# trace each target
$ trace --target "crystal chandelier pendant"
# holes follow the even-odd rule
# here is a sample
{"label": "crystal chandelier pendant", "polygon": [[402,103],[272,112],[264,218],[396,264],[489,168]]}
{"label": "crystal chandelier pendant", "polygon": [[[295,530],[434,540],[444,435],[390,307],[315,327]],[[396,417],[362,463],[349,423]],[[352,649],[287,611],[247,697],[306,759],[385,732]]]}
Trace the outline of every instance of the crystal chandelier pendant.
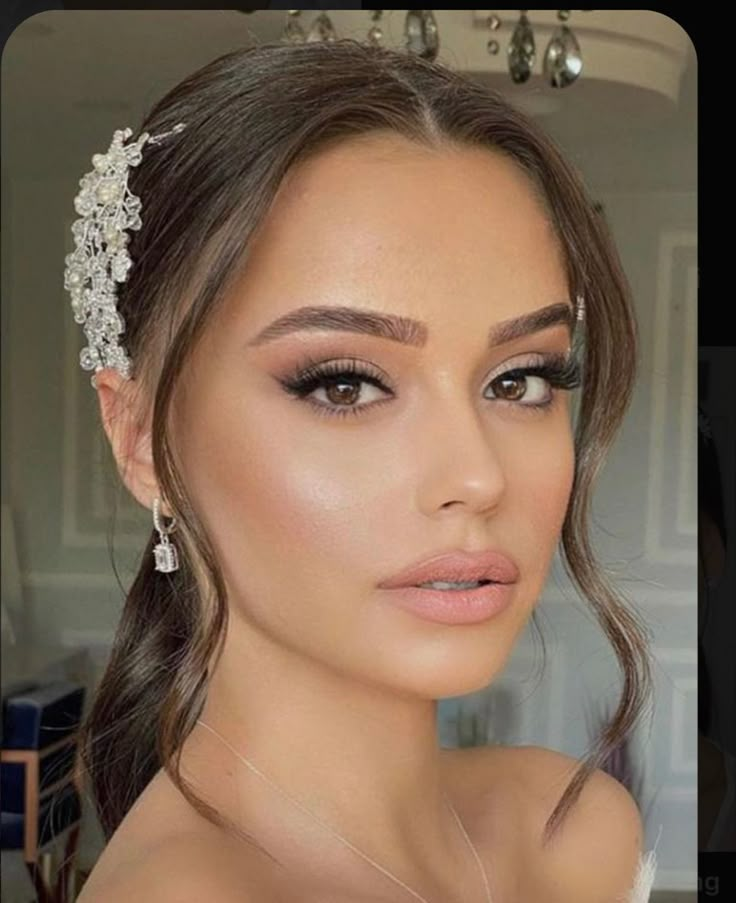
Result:
{"label": "crystal chandelier pendant", "polygon": [[367,34],[367,43],[371,46],[382,46],[383,40],[383,32],[379,24],[383,11],[384,10],[372,10],[372,15],[371,17],[374,23]]}
{"label": "crystal chandelier pendant", "polygon": [[367,35],[367,41],[370,46],[382,46],[383,33],[380,26],[372,26]]}
{"label": "crystal chandelier pendant", "polygon": [[545,78],[552,87],[563,88],[573,83],[581,73],[583,66],[581,54],[579,45],[572,30],[566,26],[561,26],[556,29],[551,38],[545,54],[543,68]]}
{"label": "crystal chandelier pendant", "polygon": [[288,10],[288,16],[287,21],[281,36],[282,43],[286,43],[297,44],[305,42],[306,36],[298,18],[301,14],[301,10]]}
{"label": "crystal chandelier pendant", "polygon": [[333,42],[337,40],[337,35],[330,19],[326,12],[322,11],[314,21],[307,36],[307,42]]}
{"label": "crystal chandelier pendant", "polygon": [[408,10],[406,18],[404,31],[406,40],[406,49],[430,61],[436,60],[439,49],[439,39],[437,23],[431,10]]}
{"label": "crystal chandelier pendant", "polygon": [[526,82],[530,77],[536,56],[534,36],[532,28],[526,15],[526,10],[521,10],[520,18],[515,29],[508,49],[510,74],[513,82],[519,84]]}
{"label": "crystal chandelier pendant", "polygon": [[[491,31],[497,31],[501,25],[501,21],[497,14],[493,14],[488,17],[487,22],[488,26]],[[490,38],[487,43],[487,52],[492,55],[497,55],[500,49],[500,43],[494,38]]]}

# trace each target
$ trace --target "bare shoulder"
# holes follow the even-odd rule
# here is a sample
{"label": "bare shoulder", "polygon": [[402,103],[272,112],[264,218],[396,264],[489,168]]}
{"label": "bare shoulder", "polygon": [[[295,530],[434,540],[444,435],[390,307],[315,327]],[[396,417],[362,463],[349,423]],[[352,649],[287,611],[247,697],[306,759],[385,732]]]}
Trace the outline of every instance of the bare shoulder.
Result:
{"label": "bare shoulder", "polygon": [[[537,874],[548,900],[584,900],[588,903],[608,903],[628,901],[636,880],[642,853],[643,829],[638,805],[625,786],[604,771],[597,769],[588,779],[576,802],[566,816],[548,847],[539,849]],[[518,747],[512,757],[517,777],[527,790],[535,846],[540,846],[543,828],[579,765],[575,758],[551,749],[537,746]]]}
{"label": "bare shoulder", "polygon": [[103,850],[78,898],[79,903],[126,903],[130,900],[150,900],[155,892],[157,903],[197,903],[216,899],[224,903],[261,903],[272,898],[264,890],[263,854],[254,846],[229,836],[197,813],[186,803],[165,772],[161,771],[145,789]]}
{"label": "bare shoulder", "polygon": [[251,873],[242,857],[237,864],[232,851],[202,835],[193,833],[174,836],[152,848],[148,855],[106,874],[103,879],[95,881],[94,871],[78,898],[79,903],[127,903],[131,900],[148,900],[155,894],[157,903],[200,903],[205,900],[216,900],[222,903],[262,903],[270,897],[265,896],[255,868]]}

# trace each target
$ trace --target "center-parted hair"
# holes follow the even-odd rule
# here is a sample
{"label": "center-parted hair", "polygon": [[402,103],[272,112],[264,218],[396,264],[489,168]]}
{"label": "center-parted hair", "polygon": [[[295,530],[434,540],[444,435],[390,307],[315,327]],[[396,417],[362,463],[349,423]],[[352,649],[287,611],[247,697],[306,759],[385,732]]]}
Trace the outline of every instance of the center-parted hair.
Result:
{"label": "center-parted hair", "polygon": [[186,363],[213,314],[247,264],[249,243],[289,169],[331,146],[377,132],[394,133],[429,149],[485,148],[513,160],[528,177],[560,242],[571,296],[583,295],[586,303],[585,338],[581,357],[583,380],[575,429],[576,464],[572,491],[561,534],[561,557],[567,574],[592,609],[615,651],[623,679],[619,705],[581,763],[545,825],[544,842],[553,836],[591,774],[629,734],[652,696],[648,629],[596,560],[589,536],[589,514],[595,481],[630,403],[637,370],[637,327],[628,285],[613,239],[577,171],[541,127],[498,94],[439,64],[402,51],[368,46],[347,38],[333,43],[265,44],[228,53],[190,75],[154,105],[139,128],[156,134],[184,121],[187,129],[152,153],[130,174],[129,189],[141,198],[145,215],[143,227],[132,236],[129,249],[133,264],[128,281],[119,286],[118,310],[126,323],[125,340],[142,409],[152,414],[152,454],[160,490],[178,521],[180,570],[166,576],[153,570],[153,530],[126,599],[108,663],[83,728],[83,756],[102,828],[108,840],[145,787],[162,767],[201,815],[271,853],[199,797],[179,772],[181,748],[204,706],[209,672],[221,650],[227,625],[227,593],[211,541],[186,492],[171,431],[171,410]]}

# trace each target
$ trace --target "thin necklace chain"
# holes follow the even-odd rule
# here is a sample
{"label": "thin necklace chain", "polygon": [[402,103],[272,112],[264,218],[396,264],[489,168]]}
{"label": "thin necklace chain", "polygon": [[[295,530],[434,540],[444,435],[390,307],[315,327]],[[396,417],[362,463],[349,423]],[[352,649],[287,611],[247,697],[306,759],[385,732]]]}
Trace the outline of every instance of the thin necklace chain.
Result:
{"label": "thin necklace chain", "polygon": [[[213,728],[198,718],[197,723],[203,726],[216,736],[248,767],[280,793],[321,825],[335,837],[368,862],[423,903],[429,903],[426,899],[407,885],[352,844],[277,785],[244,757],[220,734]],[[483,878],[487,903],[492,903],[487,875],[482,862],[459,816],[443,791],[443,796],[459,827],[477,863]]]}

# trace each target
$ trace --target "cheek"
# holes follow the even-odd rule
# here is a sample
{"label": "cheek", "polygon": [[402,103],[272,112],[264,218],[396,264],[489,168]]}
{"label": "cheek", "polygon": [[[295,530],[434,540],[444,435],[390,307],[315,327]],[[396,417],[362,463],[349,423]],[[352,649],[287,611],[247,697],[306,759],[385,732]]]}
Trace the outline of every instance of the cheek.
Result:
{"label": "cheek", "polygon": [[565,432],[551,440],[535,445],[530,443],[525,450],[523,467],[515,471],[513,487],[509,492],[510,503],[518,508],[519,516],[523,519],[522,530],[527,530],[529,542],[534,549],[544,550],[551,555],[558,540],[569,502],[574,475],[575,454],[571,433]]}
{"label": "cheek", "polygon": [[297,446],[288,417],[259,416],[258,404],[250,401],[247,416],[226,417],[221,407],[221,417],[202,426],[188,443],[187,469],[199,510],[203,512],[229,584],[240,595],[247,593],[255,603],[260,598],[271,598],[280,588],[292,595],[294,579],[298,576],[300,591],[308,593],[311,585],[346,581],[351,569],[345,565],[360,559],[361,530],[370,541],[370,499],[377,497],[376,486],[371,487],[371,465],[354,454],[345,454],[321,440],[310,443],[309,434],[303,430]]}

